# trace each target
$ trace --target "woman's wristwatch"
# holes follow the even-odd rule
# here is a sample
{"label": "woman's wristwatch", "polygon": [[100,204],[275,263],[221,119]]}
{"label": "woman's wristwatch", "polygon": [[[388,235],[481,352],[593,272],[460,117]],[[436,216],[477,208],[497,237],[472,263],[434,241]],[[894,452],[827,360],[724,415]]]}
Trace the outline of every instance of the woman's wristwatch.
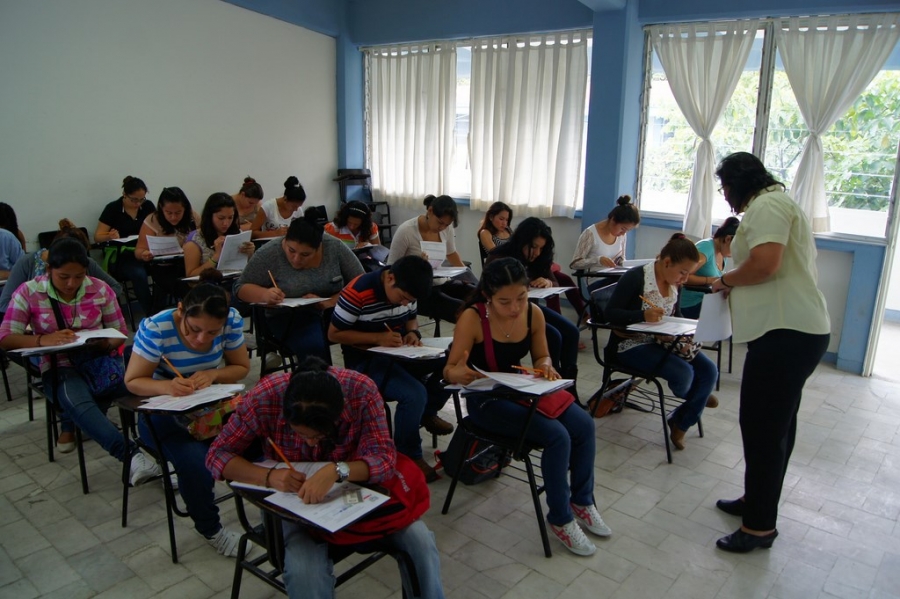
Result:
{"label": "woman's wristwatch", "polygon": [[350,470],[349,465],[345,462],[336,462],[335,465],[336,473],[338,478],[338,482],[343,482],[347,480],[350,474]]}
{"label": "woman's wristwatch", "polygon": [[724,286],[730,289],[734,286],[729,284],[725,281],[725,274],[727,273],[723,273],[719,278],[719,279]]}

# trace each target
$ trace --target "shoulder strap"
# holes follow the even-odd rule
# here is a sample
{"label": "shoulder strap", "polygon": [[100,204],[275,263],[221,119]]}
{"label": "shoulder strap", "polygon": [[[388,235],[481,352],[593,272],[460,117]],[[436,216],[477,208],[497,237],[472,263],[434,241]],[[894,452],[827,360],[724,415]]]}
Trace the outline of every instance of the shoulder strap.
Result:
{"label": "shoulder strap", "polygon": [[534,309],[539,309],[537,305],[529,302],[529,310],[527,316],[527,327],[528,337],[530,338],[531,334],[532,322],[532,315]]}
{"label": "shoulder strap", "polygon": [[61,310],[59,306],[59,303],[54,297],[49,297],[54,312],[58,328],[60,331],[64,330],[68,328],[62,315]]}
{"label": "shoulder strap", "polygon": [[483,303],[478,303],[477,305],[482,324],[484,341],[485,355],[488,367],[491,371],[495,372],[499,371],[494,350],[494,346],[490,328],[490,324],[487,316],[486,305]]}

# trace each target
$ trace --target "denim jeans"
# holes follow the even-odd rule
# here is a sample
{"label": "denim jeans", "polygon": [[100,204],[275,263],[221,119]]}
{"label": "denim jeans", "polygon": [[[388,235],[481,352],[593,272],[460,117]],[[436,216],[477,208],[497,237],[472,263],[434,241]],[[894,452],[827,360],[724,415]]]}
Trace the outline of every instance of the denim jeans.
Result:
{"label": "denim jeans", "polygon": [[281,308],[267,311],[267,325],[273,336],[293,354],[301,359],[309,355],[319,356],[328,363],[331,363],[330,352],[323,325],[323,313],[313,308]]}
{"label": "denim jeans", "polygon": [[[665,355],[670,351],[665,347],[656,343],[646,343],[618,353],[618,359],[622,365],[646,371],[667,381],[670,389],[675,396],[685,401],[676,409],[670,418],[681,430],[687,430],[698,422],[706,405],[707,400],[715,385],[718,375],[717,367],[713,361],[701,352],[689,362],[675,355]],[[666,359],[659,365],[664,355]]]}
{"label": "denim jeans", "polygon": [[174,465],[178,475],[179,492],[184,500],[189,514],[198,532],[208,538],[214,536],[221,528],[218,508],[214,501],[214,479],[205,465],[205,459],[210,443],[194,439],[182,425],[173,416],[153,415],[142,415],[139,419],[138,427],[142,441],[158,452],[145,418],[152,418],[152,423],[162,445],[164,457]]}
{"label": "denim jeans", "polygon": [[[551,357],[563,376],[571,377],[571,372],[577,365],[577,360],[579,337],[578,327],[562,315],[542,305],[541,310],[544,315],[548,331],[548,343]],[[554,346],[559,339],[555,356],[554,354]]]}
{"label": "denim jeans", "polygon": [[133,443],[126,447],[123,435],[105,416],[113,397],[128,394],[123,382],[96,399],[91,393],[85,381],[73,367],[57,368],[57,388],[53,388],[52,376],[49,370],[41,376],[46,392],[59,403],[63,410],[61,428],[63,432],[74,432],[73,422],[112,456],[122,462],[137,449]]}
{"label": "denim jeans", "polygon": [[[333,563],[328,556],[328,545],[309,536],[306,529],[300,524],[282,521],[285,543],[285,566],[284,579],[289,598],[320,599],[333,599],[335,581]],[[409,554],[415,568],[421,592],[414,596],[405,567],[400,563],[401,580],[407,598],[420,597],[424,599],[443,599],[444,593],[441,577],[440,559],[433,534],[422,521],[418,520],[404,529],[386,537],[377,543],[363,543],[358,546],[360,550],[377,550],[377,545],[386,543]]]}
{"label": "denim jeans", "polygon": [[[434,415],[446,402],[450,394],[440,385],[440,375],[433,373],[412,373],[390,358],[381,356],[356,358],[352,351],[345,354],[345,362],[351,368],[369,376],[376,384],[385,400],[397,402],[394,418],[393,436],[398,451],[414,460],[423,456],[419,428],[424,414]],[[428,376],[425,383],[420,380]]]}
{"label": "denim jeans", "polygon": [[[533,417],[526,436],[527,440],[539,443],[544,447],[541,463],[541,470],[544,480],[548,510],[547,519],[553,525],[562,526],[574,520],[570,503],[582,506],[594,504],[594,479],[595,429],[592,417],[577,404],[572,404],[555,420],[536,413]],[[469,415],[477,426],[511,437],[517,437],[521,432],[529,408],[510,400],[480,397],[467,399]]]}

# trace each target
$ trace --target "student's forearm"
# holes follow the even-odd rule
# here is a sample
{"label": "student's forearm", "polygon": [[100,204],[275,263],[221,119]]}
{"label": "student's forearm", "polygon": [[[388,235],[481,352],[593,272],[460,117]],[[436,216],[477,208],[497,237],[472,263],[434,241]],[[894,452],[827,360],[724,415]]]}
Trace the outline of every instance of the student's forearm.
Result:
{"label": "student's forearm", "polygon": [[171,391],[171,382],[168,380],[158,380],[151,377],[139,377],[131,380],[126,379],[125,383],[128,391],[135,395],[142,396],[168,395]]}
{"label": "student's forearm", "polygon": [[329,329],[328,337],[331,342],[347,345],[378,345],[378,333],[357,331],[358,330],[343,330]]}
{"label": "student's forearm", "polygon": [[267,289],[261,286],[251,283],[246,283],[239,288],[238,293],[238,298],[247,303],[267,303]]}
{"label": "student's forearm", "polygon": [[247,376],[249,372],[249,367],[242,365],[232,364],[213,370],[213,379],[215,383],[235,383],[241,380]]}

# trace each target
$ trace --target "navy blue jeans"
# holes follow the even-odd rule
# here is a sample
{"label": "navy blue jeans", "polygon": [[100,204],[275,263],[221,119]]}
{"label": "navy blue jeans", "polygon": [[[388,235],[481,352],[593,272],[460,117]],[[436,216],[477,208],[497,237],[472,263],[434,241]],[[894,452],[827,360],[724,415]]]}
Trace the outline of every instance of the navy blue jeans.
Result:
{"label": "navy blue jeans", "polygon": [[174,465],[178,475],[178,487],[196,530],[207,538],[214,536],[221,528],[218,508],[214,501],[214,479],[205,465],[205,459],[210,443],[194,439],[182,425],[173,416],[153,415],[140,415],[138,426],[142,441],[158,452],[145,418],[152,418],[154,428],[162,445],[165,458]]}
{"label": "navy blue jeans", "polygon": [[[687,430],[698,422],[706,405],[707,400],[715,385],[718,375],[717,367],[714,362],[701,352],[689,362],[673,354],[668,355],[669,349],[657,343],[646,343],[618,353],[618,360],[625,366],[643,370],[667,381],[670,389],[675,396],[684,400],[669,418],[682,430]],[[664,356],[665,360],[659,365]]]}
{"label": "navy blue jeans", "polygon": [[560,374],[571,379],[573,370],[577,365],[579,331],[576,325],[560,314],[545,306],[539,306],[544,315],[547,327],[548,348],[555,366],[560,369]]}
{"label": "navy blue jeans", "polygon": [[[545,485],[548,510],[547,519],[552,525],[563,526],[574,519],[570,503],[585,506],[594,504],[594,478],[595,430],[592,417],[578,405],[573,403],[557,419],[550,419],[537,412],[533,417],[526,435],[527,439],[541,444],[544,448],[541,463],[541,470]],[[477,426],[511,437],[517,437],[521,432],[529,408],[510,400],[478,397],[466,399],[469,415]]]}

